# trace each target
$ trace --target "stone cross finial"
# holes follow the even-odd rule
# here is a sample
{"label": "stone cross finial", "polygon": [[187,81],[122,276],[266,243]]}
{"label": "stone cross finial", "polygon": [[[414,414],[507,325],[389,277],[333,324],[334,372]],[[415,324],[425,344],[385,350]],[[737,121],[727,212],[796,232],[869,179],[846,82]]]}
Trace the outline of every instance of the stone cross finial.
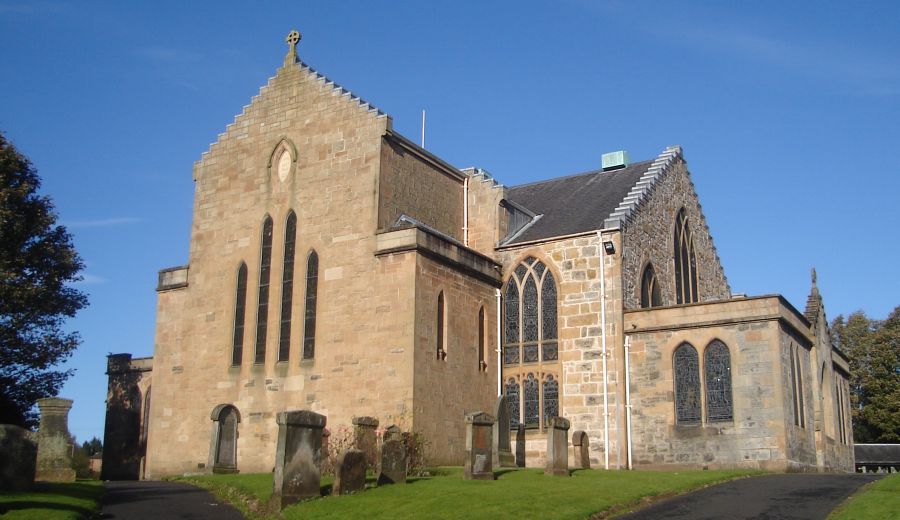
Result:
{"label": "stone cross finial", "polygon": [[813,267],[811,270],[811,276],[812,284],[815,285],[816,285],[817,281],[817,276],[816,269]]}
{"label": "stone cross finial", "polygon": [[301,33],[296,30],[292,30],[287,36],[285,40],[289,47],[288,55],[286,55],[284,65],[286,66],[297,62],[297,46],[302,37]]}

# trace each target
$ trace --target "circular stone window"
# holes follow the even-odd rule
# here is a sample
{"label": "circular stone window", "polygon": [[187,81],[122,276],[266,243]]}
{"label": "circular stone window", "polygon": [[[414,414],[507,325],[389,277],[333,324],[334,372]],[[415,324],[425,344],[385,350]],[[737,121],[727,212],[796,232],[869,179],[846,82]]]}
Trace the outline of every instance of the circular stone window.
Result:
{"label": "circular stone window", "polygon": [[283,150],[278,161],[277,166],[277,172],[279,179],[283,182],[286,180],[290,172],[291,165],[292,161],[291,158],[291,154],[287,150]]}

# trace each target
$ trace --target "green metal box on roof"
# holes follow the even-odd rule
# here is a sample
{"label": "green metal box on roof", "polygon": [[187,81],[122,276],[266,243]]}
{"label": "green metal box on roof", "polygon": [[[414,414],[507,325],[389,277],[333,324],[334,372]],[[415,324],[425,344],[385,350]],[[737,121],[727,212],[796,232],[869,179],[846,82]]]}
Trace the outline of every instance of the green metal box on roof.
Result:
{"label": "green metal box on roof", "polygon": [[606,153],[602,155],[602,171],[623,168],[630,164],[629,156],[627,151],[616,151],[614,152]]}

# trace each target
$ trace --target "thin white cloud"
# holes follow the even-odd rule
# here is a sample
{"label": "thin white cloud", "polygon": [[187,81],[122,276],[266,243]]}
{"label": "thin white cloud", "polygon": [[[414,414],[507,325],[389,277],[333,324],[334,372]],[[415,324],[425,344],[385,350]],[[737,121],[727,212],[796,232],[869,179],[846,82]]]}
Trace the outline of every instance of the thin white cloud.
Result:
{"label": "thin white cloud", "polygon": [[109,280],[103,277],[96,275],[86,273],[81,275],[82,279],[80,281],[74,282],[70,285],[94,285],[107,283]]}
{"label": "thin white cloud", "polygon": [[150,61],[165,64],[192,63],[202,60],[202,54],[196,52],[173,48],[160,46],[142,47],[134,51],[136,55]]}
{"label": "thin white cloud", "polygon": [[72,229],[77,229],[103,227],[108,227],[131,224],[141,222],[142,219],[134,217],[116,217],[112,218],[91,220],[71,221],[61,222],[66,227]]}

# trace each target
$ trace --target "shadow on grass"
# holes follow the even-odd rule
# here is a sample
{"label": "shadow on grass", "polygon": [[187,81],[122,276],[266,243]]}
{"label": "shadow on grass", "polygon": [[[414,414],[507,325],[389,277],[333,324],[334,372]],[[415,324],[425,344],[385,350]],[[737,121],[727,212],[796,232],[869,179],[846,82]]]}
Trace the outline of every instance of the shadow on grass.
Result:
{"label": "shadow on grass", "polygon": [[50,502],[46,502],[31,500],[23,500],[19,501],[10,501],[0,503],[0,514],[4,514],[11,511],[24,510],[48,510],[65,511],[75,513],[80,517],[88,517],[94,513],[94,509],[73,505]]}
{"label": "shadow on grass", "polygon": [[[4,514],[10,511],[36,509],[52,510],[72,512],[84,517],[89,516],[94,512],[94,508],[72,504],[60,503],[60,499],[66,498],[83,501],[96,503],[99,499],[103,492],[103,488],[96,484],[72,483],[55,483],[37,482],[30,491],[4,493],[0,502],[0,514]],[[47,495],[45,499],[40,495]]]}

